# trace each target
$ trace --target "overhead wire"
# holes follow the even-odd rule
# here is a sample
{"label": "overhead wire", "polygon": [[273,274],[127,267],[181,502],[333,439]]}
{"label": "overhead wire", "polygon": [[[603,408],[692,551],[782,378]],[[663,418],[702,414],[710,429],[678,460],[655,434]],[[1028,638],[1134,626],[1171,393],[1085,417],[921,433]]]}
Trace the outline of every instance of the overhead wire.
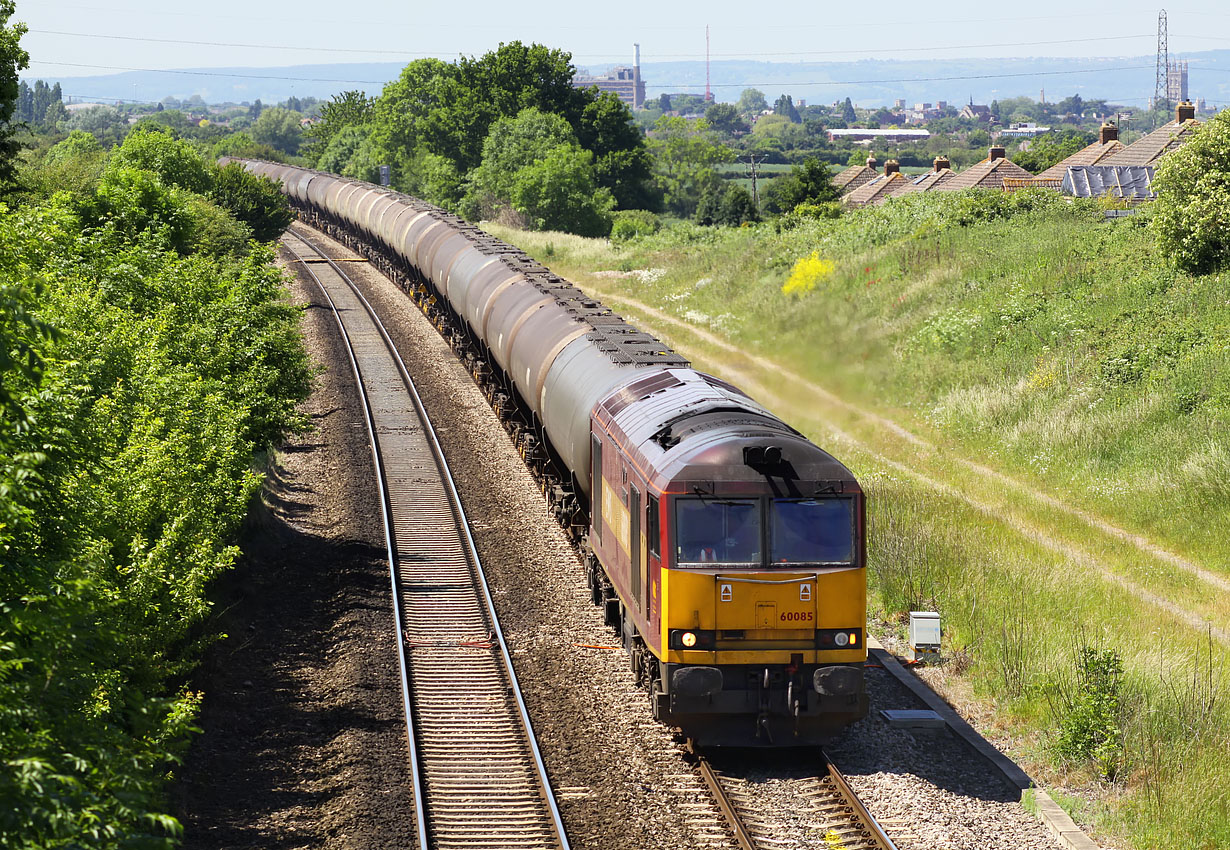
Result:
{"label": "overhead wire", "polygon": [[[709,54],[719,58],[753,58],[771,56],[831,56],[868,55],[883,56],[887,54],[938,52],[952,50],[975,50],[1131,40],[1154,37],[1149,33],[1112,36],[1096,36],[1067,39],[910,47],[808,51],[767,51]],[[107,40],[116,40],[163,44],[269,50],[283,50],[307,53],[345,53],[423,57],[450,55],[447,51],[427,52],[377,48],[347,48],[164,38],[96,33],[88,33],[32,28],[29,33]],[[683,60],[704,58],[705,54],[695,53],[658,54],[646,53],[644,57],[650,60],[659,59]],[[583,55],[579,58],[606,58],[592,55]]]}

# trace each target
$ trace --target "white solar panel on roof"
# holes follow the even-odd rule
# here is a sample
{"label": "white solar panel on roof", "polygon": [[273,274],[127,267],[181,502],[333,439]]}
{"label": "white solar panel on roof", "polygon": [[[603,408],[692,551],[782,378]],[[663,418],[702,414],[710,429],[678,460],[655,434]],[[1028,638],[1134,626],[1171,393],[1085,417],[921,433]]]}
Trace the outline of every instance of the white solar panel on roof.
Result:
{"label": "white solar panel on roof", "polygon": [[1155,194],[1151,189],[1154,172],[1153,166],[1118,166],[1094,165],[1069,167],[1063,179],[1061,191],[1065,194],[1077,197],[1099,197],[1106,194],[1131,200],[1147,200],[1155,198]]}

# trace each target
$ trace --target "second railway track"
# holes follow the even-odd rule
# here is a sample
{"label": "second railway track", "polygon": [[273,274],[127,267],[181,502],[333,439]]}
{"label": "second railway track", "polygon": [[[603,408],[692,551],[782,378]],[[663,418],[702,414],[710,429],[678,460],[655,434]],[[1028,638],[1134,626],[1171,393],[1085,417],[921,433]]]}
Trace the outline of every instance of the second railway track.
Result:
{"label": "second railway track", "polygon": [[568,848],[568,843],[470,532],[447,465],[410,377],[374,311],[343,269],[303,235],[292,229],[283,244],[316,283],[335,312],[363,400],[378,478],[386,535],[415,798],[419,848]]}

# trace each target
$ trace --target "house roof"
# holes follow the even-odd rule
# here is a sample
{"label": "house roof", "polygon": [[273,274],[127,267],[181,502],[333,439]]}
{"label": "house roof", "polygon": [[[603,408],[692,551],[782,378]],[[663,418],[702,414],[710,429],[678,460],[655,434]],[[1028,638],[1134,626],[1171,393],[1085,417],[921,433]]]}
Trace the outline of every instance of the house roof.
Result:
{"label": "house roof", "polygon": [[1062,179],[1070,167],[1096,165],[1119,152],[1125,150],[1126,146],[1116,139],[1104,143],[1097,141],[1074,153],[1068,157],[1037,175],[1037,179]]}
{"label": "house roof", "polygon": [[1031,173],[1004,157],[993,159],[986,159],[972,166],[936,188],[942,191],[953,191],[970,188],[1003,189],[1003,177],[1026,178],[1034,177]]}
{"label": "house roof", "polygon": [[1151,189],[1154,172],[1153,166],[1122,166],[1097,165],[1070,167],[1063,179],[1062,190],[1065,194],[1081,197],[1097,197],[1107,194],[1130,200],[1150,200],[1157,196]]}
{"label": "house roof", "polygon": [[903,191],[908,192],[933,190],[956,177],[956,173],[950,168],[940,168],[942,169],[929,171],[910,180],[910,184]]}
{"label": "house roof", "polygon": [[843,198],[843,202],[850,206],[859,207],[879,203],[886,199],[903,191],[909,183],[909,179],[899,172],[894,172],[886,176],[881,175],[865,183]]}
{"label": "house roof", "polygon": [[1113,155],[1098,163],[1102,165],[1126,166],[1133,165],[1154,165],[1163,154],[1180,146],[1189,140],[1201,123],[1195,119],[1170,122],[1155,130]]}
{"label": "house roof", "polygon": [[843,195],[853,191],[878,175],[877,171],[864,164],[863,165],[851,166],[836,175],[832,178],[832,183]]}

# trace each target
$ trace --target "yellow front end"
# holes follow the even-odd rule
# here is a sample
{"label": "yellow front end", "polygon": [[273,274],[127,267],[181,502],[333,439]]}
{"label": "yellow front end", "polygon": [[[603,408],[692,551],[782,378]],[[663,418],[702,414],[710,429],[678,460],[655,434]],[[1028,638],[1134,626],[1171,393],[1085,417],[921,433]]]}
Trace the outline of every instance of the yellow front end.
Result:
{"label": "yellow front end", "polygon": [[[866,582],[864,569],[853,567],[810,572],[715,570],[663,570],[662,583],[662,631],[660,637],[664,662],[705,665],[750,664],[844,664],[865,662],[867,655],[865,645]],[[670,634],[677,630],[715,633],[715,649],[672,649]],[[844,634],[846,645],[820,649],[818,632]]]}

